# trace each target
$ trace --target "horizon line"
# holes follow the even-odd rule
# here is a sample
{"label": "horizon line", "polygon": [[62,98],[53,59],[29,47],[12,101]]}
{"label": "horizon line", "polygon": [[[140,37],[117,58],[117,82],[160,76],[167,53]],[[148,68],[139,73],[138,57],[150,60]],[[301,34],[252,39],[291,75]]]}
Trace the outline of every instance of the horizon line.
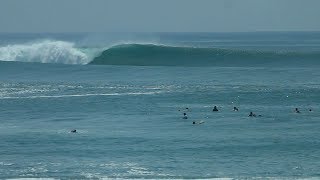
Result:
{"label": "horizon line", "polygon": [[59,32],[0,32],[0,34],[65,34],[63,33],[68,34],[70,33],[75,34],[95,33],[99,34],[102,33],[124,33],[122,34],[129,33],[142,34],[155,33],[159,34],[164,33],[162,34],[171,33],[183,33],[187,34],[196,33],[239,33],[320,33],[320,30],[317,31],[313,30],[293,31],[289,31],[291,30],[287,31],[153,31],[131,31],[133,32],[127,31],[96,31],[98,32],[93,31],[89,31],[75,32],[71,31]]}

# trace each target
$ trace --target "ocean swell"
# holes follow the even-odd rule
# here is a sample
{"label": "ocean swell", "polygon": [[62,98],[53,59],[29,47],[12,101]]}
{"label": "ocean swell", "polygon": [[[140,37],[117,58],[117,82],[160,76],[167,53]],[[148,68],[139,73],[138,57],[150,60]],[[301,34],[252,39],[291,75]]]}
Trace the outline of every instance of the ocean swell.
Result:
{"label": "ocean swell", "polygon": [[166,46],[162,45],[146,44],[123,44],[121,45],[114,46],[102,52],[102,54],[91,61],[90,64],[103,65],[125,65],[148,66],[223,66],[240,66],[263,65],[300,65],[310,63],[314,64],[320,58],[320,52],[299,52],[277,51],[253,50],[228,49],[216,48],[205,48],[183,47]]}

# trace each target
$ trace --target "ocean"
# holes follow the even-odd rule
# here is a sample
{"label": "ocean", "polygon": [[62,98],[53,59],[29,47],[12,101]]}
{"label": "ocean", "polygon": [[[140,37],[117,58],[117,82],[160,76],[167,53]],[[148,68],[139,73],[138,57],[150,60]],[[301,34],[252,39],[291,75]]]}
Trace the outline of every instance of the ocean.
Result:
{"label": "ocean", "polygon": [[[320,32],[255,32],[253,33],[98,33],[24,34],[4,33],[0,34],[0,179],[236,179],[320,179]],[[218,108],[217,112],[212,111],[214,106]],[[251,111],[256,117],[248,116]],[[235,106],[239,111],[233,111]],[[300,113],[295,112],[296,107]]]}

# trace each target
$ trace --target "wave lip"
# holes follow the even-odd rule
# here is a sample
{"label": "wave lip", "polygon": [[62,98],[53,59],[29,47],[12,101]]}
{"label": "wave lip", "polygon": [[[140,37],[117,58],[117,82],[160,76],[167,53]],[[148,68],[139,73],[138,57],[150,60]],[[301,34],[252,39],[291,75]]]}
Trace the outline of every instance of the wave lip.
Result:
{"label": "wave lip", "polygon": [[44,40],[44,41],[25,44],[21,44],[9,45],[2,47],[0,47],[0,61],[12,61],[29,62],[50,63],[73,64],[87,64],[90,60],[87,54],[84,53],[75,47],[74,43],[62,41],[58,41]]}
{"label": "wave lip", "polygon": [[101,55],[93,59],[89,64],[102,65],[123,65],[146,66],[221,66],[238,66],[273,65],[303,64],[308,63],[315,63],[320,57],[320,52],[300,52],[278,51],[248,50],[232,49],[210,48],[181,47],[149,44],[123,44],[114,46],[102,52]]}

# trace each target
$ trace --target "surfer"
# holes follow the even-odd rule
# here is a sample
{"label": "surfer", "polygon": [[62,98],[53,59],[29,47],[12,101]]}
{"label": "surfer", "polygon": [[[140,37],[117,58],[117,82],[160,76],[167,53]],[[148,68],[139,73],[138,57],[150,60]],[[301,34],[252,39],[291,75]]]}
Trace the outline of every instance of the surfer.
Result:
{"label": "surfer", "polygon": [[198,121],[200,122],[193,121],[192,125],[193,124],[203,124],[205,122],[203,121]]}
{"label": "surfer", "polygon": [[74,129],[70,131],[72,133],[76,133],[77,132],[76,129]]}
{"label": "surfer", "polygon": [[236,106],[235,108],[234,106],[233,111],[239,111],[239,110]]}
{"label": "surfer", "polygon": [[189,107],[185,108],[185,110],[178,109],[180,110],[177,111],[192,111],[188,108]]}
{"label": "surfer", "polygon": [[183,119],[188,119],[188,118],[186,114],[187,113],[183,113]]}
{"label": "surfer", "polygon": [[299,113],[301,112],[297,109],[299,108],[295,108],[295,113]]}
{"label": "surfer", "polygon": [[252,117],[256,117],[256,116],[253,112],[249,112],[251,113],[247,116]]}
{"label": "surfer", "polygon": [[214,106],[213,110],[211,110],[215,112],[220,110],[217,109],[217,106]]}

